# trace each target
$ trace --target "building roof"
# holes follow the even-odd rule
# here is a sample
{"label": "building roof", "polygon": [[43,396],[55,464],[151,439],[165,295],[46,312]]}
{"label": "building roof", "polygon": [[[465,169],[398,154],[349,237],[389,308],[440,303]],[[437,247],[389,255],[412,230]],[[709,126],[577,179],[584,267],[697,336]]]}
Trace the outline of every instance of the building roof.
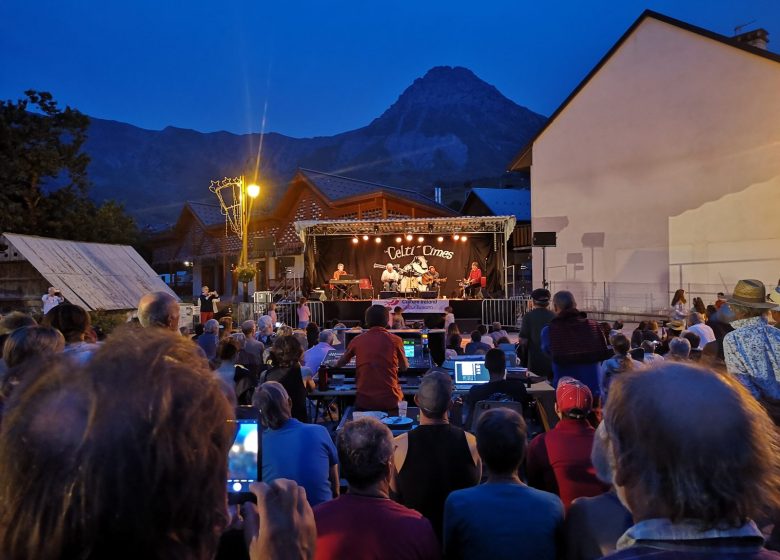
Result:
{"label": "building roof", "polygon": [[185,205],[189,206],[193,214],[201,221],[204,226],[209,227],[226,223],[225,222],[225,217],[222,213],[220,206],[216,203],[209,203],[193,201],[187,201]]}
{"label": "building roof", "polygon": [[411,200],[450,214],[455,214],[452,209],[436,202],[431,198],[421,194],[414,190],[394,187],[362,180],[350,178],[308,169],[300,168],[299,172],[327,198],[332,201],[381,192],[398,197]]}
{"label": "building roof", "polygon": [[780,55],[714,32],[650,10],[645,10],[613,46],[561,104],[534,136],[518,153],[508,166],[508,171],[516,171],[529,167],[532,162],[532,149],[533,145],[569,104],[621,47],[624,43],[646,19],[652,18],[718,42],[767,59],[776,62],[780,62]]}
{"label": "building roof", "polygon": [[478,198],[490,210],[492,214],[497,216],[510,215],[514,215],[517,221],[531,221],[531,201],[530,190],[526,189],[494,188],[472,188],[462,208],[466,209],[469,204],[469,200],[473,197]]}
{"label": "building roof", "polygon": [[135,309],[142,295],[157,291],[167,292],[178,299],[176,295],[131,246],[81,242],[5,233],[4,239],[47,280],[51,286],[55,286],[69,302],[90,310],[114,310]]}

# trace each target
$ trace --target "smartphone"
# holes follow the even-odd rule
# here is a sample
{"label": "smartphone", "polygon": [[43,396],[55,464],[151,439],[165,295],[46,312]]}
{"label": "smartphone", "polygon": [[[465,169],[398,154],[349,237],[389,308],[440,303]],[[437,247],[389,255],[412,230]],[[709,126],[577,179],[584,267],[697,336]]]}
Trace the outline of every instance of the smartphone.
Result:
{"label": "smartphone", "polygon": [[279,328],[284,324],[280,322],[276,322],[275,324],[275,328]]}
{"label": "smartphone", "polygon": [[250,484],[259,480],[259,455],[260,443],[257,419],[238,419],[229,422],[235,426],[235,438],[228,454],[228,468],[227,489],[229,496],[229,504],[241,503],[254,498],[249,489]]}

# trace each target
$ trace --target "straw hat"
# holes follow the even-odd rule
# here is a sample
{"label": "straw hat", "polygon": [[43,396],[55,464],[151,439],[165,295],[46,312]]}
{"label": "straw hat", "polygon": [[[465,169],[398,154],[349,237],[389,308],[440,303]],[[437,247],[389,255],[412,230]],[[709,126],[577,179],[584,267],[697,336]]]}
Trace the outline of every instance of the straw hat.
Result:
{"label": "straw hat", "polygon": [[765,285],[761,281],[753,279],[748,279],[744,280],[740,280],[735,287],[733,294],[727,300],[728,303],[751,308],[768,309],[775,307],[776,303],[767,302]]}

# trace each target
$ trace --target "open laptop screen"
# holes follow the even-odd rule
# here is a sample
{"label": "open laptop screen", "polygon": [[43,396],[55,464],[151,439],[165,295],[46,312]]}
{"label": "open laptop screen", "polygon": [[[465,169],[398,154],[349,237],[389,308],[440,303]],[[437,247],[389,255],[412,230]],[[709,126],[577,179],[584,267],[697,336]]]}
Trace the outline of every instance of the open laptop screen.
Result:
{"label": "open laptop screen", "polygon": [[415,356],[420,352],[416,349],[419,347],[419,341],[412,339],[404,338],[403,343],[404,353],[407,359],[416,357]]}
{"label": "open laptop screen", "polygon": [[485,365],[484,359],[480,361],[466,360],[456,360],[454,364],[455,384],[480,384],[489,382],[489,373]]}

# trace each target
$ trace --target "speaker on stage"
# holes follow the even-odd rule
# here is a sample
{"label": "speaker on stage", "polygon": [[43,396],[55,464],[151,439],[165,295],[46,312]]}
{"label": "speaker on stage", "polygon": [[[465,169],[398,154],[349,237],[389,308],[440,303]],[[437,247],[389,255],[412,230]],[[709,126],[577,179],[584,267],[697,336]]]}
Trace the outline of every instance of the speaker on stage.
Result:
{"label": "speaker on stage", "polygon": [[420,291],[417,296],[421,299],[436,299],[438,294],[438,292],[434,291]]}
{"label": "speaker on stage", "polygon": [[397,292],[395,291],[380,291],[379,296],[380,299],[387,299],[396,298],[397,296]]}

